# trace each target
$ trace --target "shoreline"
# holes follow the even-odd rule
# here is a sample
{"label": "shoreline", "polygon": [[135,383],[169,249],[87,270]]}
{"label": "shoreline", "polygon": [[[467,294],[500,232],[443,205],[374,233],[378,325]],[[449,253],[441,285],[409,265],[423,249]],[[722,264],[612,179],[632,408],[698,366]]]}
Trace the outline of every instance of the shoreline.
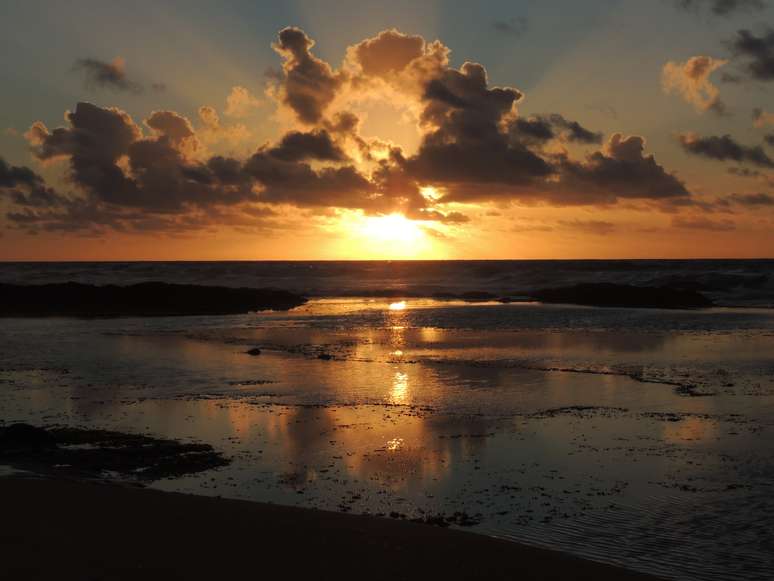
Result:
{"label": "shoreline", "polygon": [[386,579],[475,579],[655,581],[655,577],[583,559],[571,555],[478,534],[389,519],[170,492],[105,483],[12,476],[0,478],[0,497],[4,499],[3,514],[4,530],[0,537],[0,577],[11,579],[178,579],[195,580],[229,579],[252,574],[280,573],[287,578]]}

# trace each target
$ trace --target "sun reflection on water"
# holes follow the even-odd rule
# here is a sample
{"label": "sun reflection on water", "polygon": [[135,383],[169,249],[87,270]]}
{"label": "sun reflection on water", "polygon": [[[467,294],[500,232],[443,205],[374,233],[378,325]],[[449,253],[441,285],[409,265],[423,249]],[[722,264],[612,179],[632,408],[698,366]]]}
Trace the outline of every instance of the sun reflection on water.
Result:
{"label": "sun reflection on water", "polygon": [[390,394],[390,401],[394,404],[405,404],[408,400],[408,374],[396,370],[393,380],[392,388]]}
{"label": "sun reflection on water", "polygon": [[393,438],[386,443],[386,449],[389,451],[397,451],[401,449],[404,445],[404,438]]}

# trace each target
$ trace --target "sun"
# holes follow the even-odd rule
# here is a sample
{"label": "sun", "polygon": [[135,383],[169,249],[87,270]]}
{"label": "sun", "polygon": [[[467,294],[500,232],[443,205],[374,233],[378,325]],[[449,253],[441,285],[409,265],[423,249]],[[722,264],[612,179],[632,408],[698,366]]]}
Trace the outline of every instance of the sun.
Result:
{"label": "sun", "polygon": [[337,216],[336,221],[331,223],[331,232],[336,234],[336,242],[329,253],[345,259],[380,260],[441,259],[446,257],[446,250],[442,245],[438,226],[429,226],[426,221],[412,220],[397,212],[385,215],[371,216],[355,211],[341,211]]}
{"label": "sun", "polygon": [[391,214],[386,216],[372,217],[366,217],[363,222],[361,227],[361,231],[363,235],[375,241],[383,242],[387,243],[392,242],[404,244],[419,241],[424,235],[422,228],[414,221],[408,219],[404,216],[400,214]]}

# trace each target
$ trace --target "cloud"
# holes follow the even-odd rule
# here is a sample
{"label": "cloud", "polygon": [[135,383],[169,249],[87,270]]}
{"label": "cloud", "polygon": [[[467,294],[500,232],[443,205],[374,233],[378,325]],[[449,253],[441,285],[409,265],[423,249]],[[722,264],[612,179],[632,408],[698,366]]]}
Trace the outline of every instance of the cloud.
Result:
{"label": "cloud", "polygon": [[512,17],[505,20],[497,20],[492,23],[493,29],[499,33],[518,38],[524,35],[529,30],[529,23],[527,18],[523,16],[519,16],[517,17]]}
{"label": "cloud", "polygon": [[672,221],[672,226],[681,229],[695,230],[716,231],[729,231],[733,230],[737,227],[734,222],[726,219],[722,220],[713,220],[703,217],[690,217],[676,216]]}
{"label": "cloud", "polygon": [[394,29],[389,29],[349,47],[346,52],[346,56],[343,67],[348,77],[346,100],[355,103],[364,99],[374,98],[388,101],[395,106],[401,106],[411,110],[413,114],[417,114],[423,109],[422,96],[426,90],[429,81],[440,76],[448,69],[450,49],[438,40],[428,42],[420,36],[404,34]]}
{"label": "cloud", "polygon": [[197,161],[193,156],[200,146],[189,121],[178,114],[170,111],[155,111],[144,122],[154,133],[153,137],[143,137],[142,132],[127,113],[115,108],[102,108],[92,104],[81,102],[65,116],[70,125],[49,131],[41,122],[36,122],[28,133],[33,153],[39,160],[68,159],[70,181],[86,192],[93,201],[124,207],[140,208],[150,211],[181,212],[192,206],[226,205],[257,199],[246,176],[221,173],[222,165],[217,157],[204,162]]}
{"label": "cloud", "polygon": [[616,230],[615,224],[606,221],[596,220],[579,220],[559,220],[558,225],[565,229],[574,230],[589,234],[605,236],[610,234]]}
{"label": "cloud", "polygon": [[172,111],[153,111],[149,117],[145,120],[145,124],[160,138],[168,140],[172,147],[189,158],[194,158],[201,152],[202,146],[195,134],[193,127],[188,119]]}
{"label": "cloud", "polygon": [[753,109],[753,123],[756,128],[761,128],[767,125],[774,125],[774,113],[768,112],[760,108]]}
{"label": "cloud", "polygon": [[[525,118],[518,109],[524,93],[516,87],[491,85],[484,65],[467,61],[457,68],[449,65],[449,48],[441,43],[389,29],[348,47],[342,66],[338,70],[312,53],[314,42],[304,31],[294,27],[282,29],[273,47],[283,60],[282,69],[272,76],[267,93],[293,118],[283,119],[290,127],[275,139],[229,155],[212,154],[221,140],[245,144],[250,134],[244,124],[225,125],[215,107],[201,106],[195,123],[176,111],[154,110],[139,124],[124,110],[82,102],[65,115],[66,125],[52,129],[37,120],[26,134],[33,156],[42,162],[62,162],[69,192],[32,196],[33,188],[47,188],[40,177],[29,184],[4,187],[4,196],[12,200],[12,221],[21,227],[90,232],[102,228],[189,231],[223,223],[247,227],[273,220],[278,207],[286,215],[308,211],[319,213],[347,209],[373,215],[400,213],[411,219],[457,226],[471,221],[465,204],[609,205],[628,200],[654,202],[659,209],[693,204],[692,194],[678,177],[659,164],[640,136],[615,133],[605,142],[602,135],[555,111]],[[361,136],[362,103],[370,104],[388,102],[414,121],[421,138],[413,154],[378,136]],[[257,105],[257,100],[239,86],[232,88],[223,115],[234,117]],[[609,229],[600,219],[563,225],[600,233]],[[580,159],[569,144],[591,146]],[[18,182],[20,170],[3,169]],[[14,198],[11,189],[25,195]]]}
{"label": "cloud", "polygon": [[402,71],[414,60],[424,55],[426,51],[426,43],[421,36],[408,35],[401,33],[394,28],[380,32],[377,36],[364,40],[348,49],[347,58],[349,62],[359,67],[363,75],[369,77],[382,77]]}
{"label": "cloud", "polygon": [[734,204],[749,207],[763,207],[774,206],[774,196],[764,193],[757,193],[753,194],[732,194],[722,199],[726,203]]}
{"label": "cloud", "polygon": [[292,131],[286,134],[275,147],[269,150],[268,154],[283,161],[294,162],[310,160],[329,161],[344,161],[348,158],[326,130],[316,130],[309,132]]}
{"label": "cloud", "polygon": [[60,203],[63,198],[53,189],[47,186],[44,179],[38,174],[26,166],[14,166],[7,163],[4,159],[0,157],[0,193],[8,197],[16,205],[24,207],[44,207]]}
{"label": "cloud", "polygon": [[10,165],[2,158],[0,158],[0,187],[5,188],[11,188],[19,186],[30,187],[37,185],[43,181],[39,175],[27,167],[21,166],[14,166]]}
{"label": "cloud", "polygon": [[351,165],[333,168],[328,166],[317,171],[305,162],[283,160],[272,155],[271,151],[260,151],[251,156],[245,164],[245,171],[261,185],[260,200],[264,202],[290,204],[302,207],[332,207],[361,209],[369,205],[370,195],[374,189],[372,184]]}
{"label": "cloud", "polygon": [[774,81],[774,29],[769,28],[759,36],[748,30],[738,30],[736,37],[729,42],[730,48],[736,57],[746,60],[745,70],[751,78],[760,81]]}
{"label": "cloud", "polygon": [[555,193],[551,198],[554,202],[573,203],[614,203],[619,199],[633,199],[663,201],[689,198],[690,194],[684,183],[657,163],[653,155],[645,155],[645,140],[639,136],[630,136],[626,137],[621,134],[613,134],[604,149],[590,154],[584,162],[575,162],[564,156],[560,156],[558,167],[559,179],[555,184]]}
{"label": "cloud", "polygon": [[662,70],[662,87],[667,94],[676,93],[682,96],[685,101],[693,105],[700,112],[712,111],[718,114],[726,113],[726,105],[721,101],[718,88],[712,84],[709,77],[717,69],[728,63],[728,60],[718,59],[707,56],[695,56],[682,63],[670,61],[665,64]]}
{"label": "cloud", "polygon": [[674,0],[679,9],[697,11],[707,8],[713,14],[719,16],[729,16],[738,12],[761,10],[766,7],[764,0]]}
{"label": "cloud", "polygon": [[226,107],[224,111],[225,115],[232,117],[244,117],[248,115],[251,109],[260,107],[261,101],[252,95],[245,87],[239,86],[234,86],[227,97],[226,102]]}
{"label": "cloud", "polygon": [[568,120],[559,114],[552,114],[545,116],[534,116],[527,118],[518,118],[512,123],[511,128],[521,139],[538,143],[558,139],[562,141],[589,144],[601,144],[603,137],[602,133],[590,131],[575,121]]}
{"label": "cloud", "polygon": [[748,168],[736,167],[730,167],[727,171],[729,174],[734,175],[741,177],[759,177],[761,174],[761,172],[757,170],[752,170]]}
{"label": "cloud", "polygon": [[583,127],[578,122],[565,119],[562,115],[554,113],[548,117],[553,126],[559,130],[560,136],[565,141],[588,144],[602,144],[603,134],[600,132],[594,132]]}
{"label": "cloud", "polygon": [[734,140],[730,135],[701,137],[693,133],[688,133],[677,136],[679,141],[685,151],[691,154],[721,161],[733,161],[743,163],[750,163],[759,167],[774,168],[774,160],[768,156],[761,146],[745,146]]}
{"label": "cloud", "polygon": [[344,79],[340,73],[335,73],[329,64],[321,60],[310,52],[315,42],[300,29],[295,27],[288,27],[279,32],[278,41],[272,45],[274,49],[284,60],[281,77],[273,89],[274,93],[280,101],[292,109],[303,124],[315,124],[321,120],[326,109],[332,102]]}
{"label": "cloud", "polygon": [[232,146],[246,143],[252,135],[246,125],[239,123],[223,125],[217,112],[214,107],[204,105],[198,108],[198,116],[202,126],[197,133],[198,139],[204,143],[209,144],[226,141]]}
{"label": "cloud", "polygon": [[422,98],[423,108],[420,121],[427,131],[416,155],[404,161],[406,172],[417,181],[442,186],[447,190],[444,200],[460,201],[485,198],[496,189],[525,186],[552,173],[550,164],[522,143],[512,140],[502,128],[502,124],[515,114],[515,104],[524,96],[517,89],[506,87],[489,88],[485,69],[479,64],[467,62],[458,69],[445,69],[437,76],[427,80]]}
{"label": "cloud", "polygon": [[72,69],[83,73],[85,84],[88,89],[102,89],[104,88],[119,91],[135,93],[141,93],[143,89],[142,85],[128,78],[126,73],[125,60],[121,57],[116,57],[113,61],[107,62],[91,58],[78,59]]}

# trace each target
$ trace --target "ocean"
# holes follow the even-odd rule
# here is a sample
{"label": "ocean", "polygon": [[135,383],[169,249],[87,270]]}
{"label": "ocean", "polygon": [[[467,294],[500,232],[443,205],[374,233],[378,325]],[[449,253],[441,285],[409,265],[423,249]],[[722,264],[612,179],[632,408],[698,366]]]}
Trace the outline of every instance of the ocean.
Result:
{"label": "ocean", "polygon": [[[274,262],[177,263],[0,263],[0,282],[33,283],[75,281],[102,284],[125,284],[152,280],[198,284],[281,288],[305,294],[311,300],[292,311],[220,316],[105,318],[7,318],[0,320],[0,421],[119,430],[210,444],[233,460],[227,467],[152,483],[155,488],[418,520],[442,516],[455,527],[555,549],[673,579],[706,580],[768,579],[774,577],[774,319],[774,260],[652,261]],[[537,288],[600,282],[689,287],[711,298],[718,306],[696,310],[600,308],[518,301],[504,304],[497,297],[520,297]],[[452,296],[466,293],[490,293],[473,303]]]}
{"label": "ocean", "polygon": [[277,261],[205,262],[110,262],[0,263],[0,282],[31,284],[74,281],[95,284],[129,284],[148,281],[243,287],[270,287],[293,291],[314,297],[357,296],[385,296],[430,297],[445,293],[487,292],[499,296],[520,296],[532,290],[592,282],[607,282],[645,286],[675,286],[700,291],[721,305],[774,307],[774,260],[723,260],[562,260],[422,261]]}

